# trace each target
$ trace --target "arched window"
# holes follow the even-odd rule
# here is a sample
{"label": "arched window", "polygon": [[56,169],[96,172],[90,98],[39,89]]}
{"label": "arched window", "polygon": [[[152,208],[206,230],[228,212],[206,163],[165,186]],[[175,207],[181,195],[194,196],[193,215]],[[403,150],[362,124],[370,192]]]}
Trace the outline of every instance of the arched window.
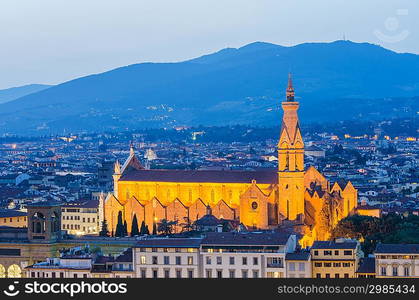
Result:
{"label": "arched window", "polygon": [[0,278],[5,278],[6,276],[6,270],[4,266],[0,264]]}
{"label": "arched window", "polygon": [[14,264],[10,266],[9,267],[7,271],[7,277],[10,278],[21,278],[22,276],[21,268],[18,265]]}
{"label": "arched window", "polygon": [[33,218],[32,227],[32,232],[35,233],[44,233],[45,231],[45,218],[43,214],[39,212],[37,212],[33,215],[32,220]]}

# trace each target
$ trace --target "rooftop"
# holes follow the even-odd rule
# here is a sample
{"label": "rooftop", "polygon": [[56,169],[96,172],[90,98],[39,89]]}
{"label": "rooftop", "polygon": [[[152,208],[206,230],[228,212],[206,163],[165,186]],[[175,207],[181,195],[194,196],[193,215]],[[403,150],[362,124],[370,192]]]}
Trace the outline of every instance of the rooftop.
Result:
{"label": "rooftop", "polygon": [[315,241],[311,249],[356,249],[357,245],[357,242],[353,241],[336,242],[334,241]]}
{"label": "rooftop", "polygon": [[224,232],[222,233],[208,233],[202,242],[202,245],[233,245],[231,246],[240,245],[263,245],[261,246],[270,245],[285,245],[291,235],[287,233],[269,232],[246,232],[242,233],[234,232]]}
{"label": "rooftop", "polygon": [[271,184],[277,181],[277,172],[274,170],[252,171],[212,170],[131,170],[121,177],[120,181],[135,181],[158,182],[194,182],[229,183],[249,183],[255,180],[259,183]]}
{"label": "rooftop", "polygon": [[415,254],[419,254],[419,244],[378,244],[375,251],[376,254],[410,254],[414,253]]}
{"label": "rooftop", "polygon": [[149,238],[147,239],[141,240],[136,243],[135,247],[140,248],[195,248],[199,248],[202,240],[202,238]]}

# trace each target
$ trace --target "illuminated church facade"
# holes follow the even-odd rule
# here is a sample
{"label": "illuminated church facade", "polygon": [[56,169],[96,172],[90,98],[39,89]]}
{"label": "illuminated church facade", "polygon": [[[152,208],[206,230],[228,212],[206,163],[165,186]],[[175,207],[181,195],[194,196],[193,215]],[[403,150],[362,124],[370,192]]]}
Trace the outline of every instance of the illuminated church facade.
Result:
{"label": "illuminated church facade", "polygon": [[179,221],[180,225],[186,221],[192,223],[205,215],[209,205],[214,216],[221,219],[235,220],[250,228],[266,229],[275,228],[283,224],[293,224],[304,236],[301,242],[303,246],[310,245],[313,240],[328,240],[331,230],[339,220],[353,213],[357,204],[357,191],[351,183],[340,181],[332,184],[318,171],[312,166],[305,168],[304,159],[304,143],[300,129],[298,115],[299,102],[295,100],[292,81],[290,76],[286,93],[286,99],[282,103],[283,117],[278,146],[278,170],[241,171],[231,170],[147,170],[143,168],[135,153],[134,148],[130,149],[130,155],[122,166],[116,161],[114,173],[114,192],[100,199],[100,209],[102,219],[106,219],[110,231],[115,231],[119,211],[121,213],[129,231],[135,214],[139,224],[143,221],[151,228],[162,219]]}

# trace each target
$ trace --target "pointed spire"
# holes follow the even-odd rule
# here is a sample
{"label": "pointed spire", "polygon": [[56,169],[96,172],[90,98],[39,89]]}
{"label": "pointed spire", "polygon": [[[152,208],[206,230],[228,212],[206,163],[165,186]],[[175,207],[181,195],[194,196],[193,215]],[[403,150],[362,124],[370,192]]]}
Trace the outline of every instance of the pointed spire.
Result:
{"label": "pointed spire", "polygon": [[294,101],[294,97],[295,95],[293,86],[292,82],[292,78],[291,73],[289,73],[288,80],[288,85],[286,91],[286,95],[287,101]]}
{"label": "pointed spire", "polygon": [[121,166],[118,160],[117,159],[114,165],[114,174],[121,174]]}

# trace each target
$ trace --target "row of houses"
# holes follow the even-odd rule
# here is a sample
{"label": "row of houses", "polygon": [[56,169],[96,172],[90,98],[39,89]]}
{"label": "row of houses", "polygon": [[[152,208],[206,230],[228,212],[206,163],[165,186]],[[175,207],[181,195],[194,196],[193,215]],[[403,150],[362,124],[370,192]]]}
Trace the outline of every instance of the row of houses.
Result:
{"label": "row of houses", "polygon": [[198,237],[151,237],[139,239],[134,246],[115,257],[82,253],[67,253],[58,258],[51,258],[25,268],[24,276],[31,278],[55,278],[59,277],[70,278],[179,278],[356,278],[419,277],[419,245],[407,245],[379,244],[373,257],[364,257],[358,241],[343,239],[332,241],[316,241],[310,249],[305,251],[298,250],[297,238],[293,233],[266,232],[210,232]]}

